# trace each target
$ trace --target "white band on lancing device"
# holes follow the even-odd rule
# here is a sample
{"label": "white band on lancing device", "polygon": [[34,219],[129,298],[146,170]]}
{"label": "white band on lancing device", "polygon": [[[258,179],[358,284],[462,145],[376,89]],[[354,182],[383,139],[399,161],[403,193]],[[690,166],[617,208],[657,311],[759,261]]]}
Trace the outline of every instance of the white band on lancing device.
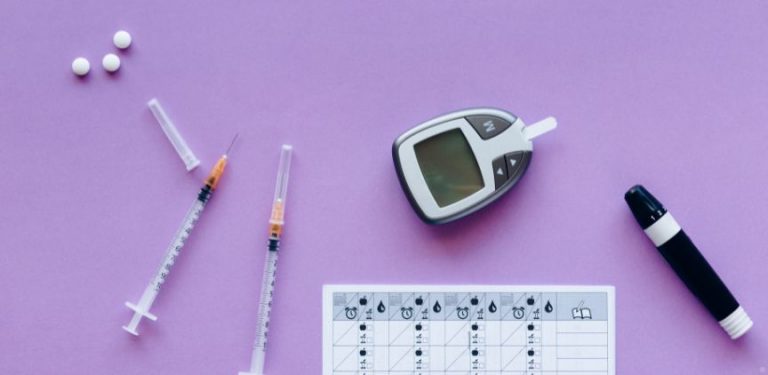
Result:
{"label": "white band on lancing device", "polygon": [[748,331],[753,325],[753,321],[749,317],[744,309],[740,305],[736,310],[727,317],[719,322],[721,326],[729,335],[734,340],[740,337]]}
{"label": "white band on lancing device", "polygon": [[644,230],[646,234],[651,240],[656,248],[662,245],[677,234],[682,229],[678,223],[668,211],[656,222]]}

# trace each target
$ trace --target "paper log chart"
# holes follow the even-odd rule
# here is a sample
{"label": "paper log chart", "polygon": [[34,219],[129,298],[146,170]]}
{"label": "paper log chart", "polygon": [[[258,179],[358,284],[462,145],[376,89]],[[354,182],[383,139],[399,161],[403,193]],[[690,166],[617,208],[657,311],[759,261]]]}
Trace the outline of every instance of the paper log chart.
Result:
{"label": "paper log chart", "polygon": [[615,294],[612,286],[418,286],[396,285],[325,285],[323,292],[323,375],[426,374],[489,374],[532,375],[536,374],[615,375]]}

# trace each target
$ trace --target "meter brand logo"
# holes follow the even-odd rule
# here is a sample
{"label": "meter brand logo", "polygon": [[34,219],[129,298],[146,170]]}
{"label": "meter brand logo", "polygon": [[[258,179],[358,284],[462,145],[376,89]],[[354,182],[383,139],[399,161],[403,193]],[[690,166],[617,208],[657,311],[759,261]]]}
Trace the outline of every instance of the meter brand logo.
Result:
{"label": "meter brand logo", "polygon": [[494,124],[492,120],[485,121],[482,125],[486,133],[490,133],[496,130],[495,124]]}

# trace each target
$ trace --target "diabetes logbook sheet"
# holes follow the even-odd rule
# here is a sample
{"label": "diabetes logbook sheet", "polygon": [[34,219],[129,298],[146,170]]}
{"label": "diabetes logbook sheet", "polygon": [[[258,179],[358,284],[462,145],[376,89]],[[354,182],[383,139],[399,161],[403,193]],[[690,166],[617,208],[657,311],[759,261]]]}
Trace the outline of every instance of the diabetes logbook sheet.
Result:
{"label": "diabetes logbook sheet", "polygon": [[613,286],[531,286],[325,285],[323,292],[323,375],[430,374],[526,374],[615,375],[615,294]]}

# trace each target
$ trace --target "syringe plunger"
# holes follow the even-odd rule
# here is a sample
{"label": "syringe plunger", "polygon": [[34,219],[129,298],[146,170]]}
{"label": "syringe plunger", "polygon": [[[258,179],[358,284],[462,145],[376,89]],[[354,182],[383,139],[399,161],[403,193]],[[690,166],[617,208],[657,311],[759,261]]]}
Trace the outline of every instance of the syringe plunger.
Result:
{"label": "syringe plunger", "polygon": [[150,285],[145,291],[140,300],[138,306],[126,300],[125,305],[129,308],[134,311],[134,313],[128,325],[122,326],[124,330],[133,335],[137,336],[139,335],[137,328],[142,318],[145,317],[153,321],[157,321],[157,316],[149,312],[149,310],[154,300],[157,295],[157,291]]}

